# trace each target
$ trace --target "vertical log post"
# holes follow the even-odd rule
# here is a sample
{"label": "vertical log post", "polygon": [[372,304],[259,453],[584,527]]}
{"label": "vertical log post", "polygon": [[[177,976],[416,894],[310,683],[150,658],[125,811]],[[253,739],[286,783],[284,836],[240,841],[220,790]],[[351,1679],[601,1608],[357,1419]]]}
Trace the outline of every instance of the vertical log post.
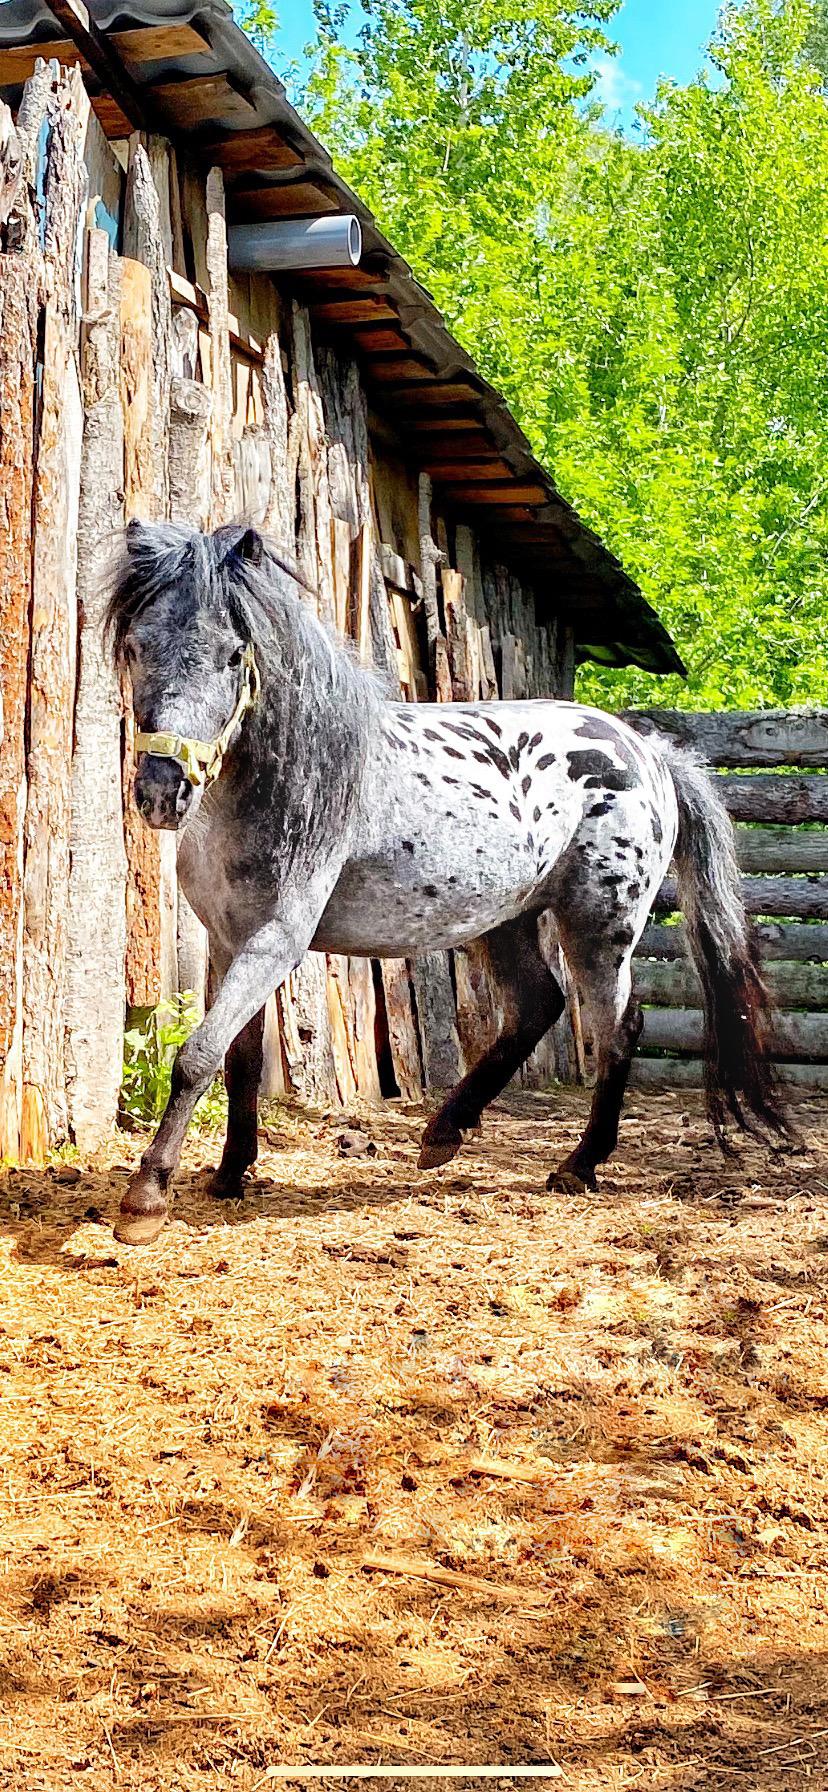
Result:
{"label": "vertical log post", "polygon": [[125,1004],[126,864],[121,781],[121,701],[119,681],[103,644],[103,626],[112,540],[123,523],[123,497],[118,472],[123,466],[123,415],[119,388],[120,318],[120,264],[110,251],[106,232],[92,228],[87,235],[82,379],[84,422],[80,485],[77,580],[79,625],[75,744],[72,766],[71,870],[67,924],[66,1062],[69,1125],[73,1139],[83,1151],[95,1150],[114,1122],[120,1088]]}
{"label": "vertical log post", "polygon": [[79,68],[62,73],[48,103],[49,145],[45,183],[44,276],[46,292],[38,438],[33,495],[33,557],[26,810],[24,852],[23,1037],[23,1100],[21,1120],[21,1157],[42,1164],[50,1147],[66,1137],[67,1122],[64,1048],[71,811],[71,766],[76,678],[77,604],[77,537],[83,414],[80,387],[75,269],[87,188],[83,152],[89,107]]}
{"label": "vertical log post", "polygon": [[24,150],[24,178],[15,196],[16,248],[0,251],[0,1158],[19,1158],[22,1104],[23,832],[26,799],[25,741],[31,588],[35,370],[41,291],[41,261],[29,196],[36,177],[38,140],[51,78],[41,62],[25,91],[17,126]]}

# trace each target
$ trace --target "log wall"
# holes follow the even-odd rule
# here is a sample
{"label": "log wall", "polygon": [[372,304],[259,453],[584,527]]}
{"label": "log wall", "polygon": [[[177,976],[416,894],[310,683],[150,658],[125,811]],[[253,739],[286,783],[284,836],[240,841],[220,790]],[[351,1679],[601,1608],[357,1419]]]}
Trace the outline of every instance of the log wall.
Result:
{"label": "log wall", "polygon": [[[264,527],[293,551],[316,592],[318,611],[409,701],[572,695],[572,631],[538,619],[536,594],[463,519],[441,509],[405,440],[371,409],[358,365],[295,292],[267,277],[228,273],[222,173],[186,163],[163,138],[136,134],[128,143],[107,144],[75,72],[36,62],[17,118],[25,171],[11,215],[0,224],[0,640],[3,709],[0,733],[0,1156],[40,1161],[67,1136],[92,1149],[116,1120],[125,1012],[189,990],[203,1003],[209,978],[205,935],[176,886],[174,836],[149,834],[131,804],[131,705],[107,661],[101,637],[108,559],[120,526],[131,516],[186,519],[212,527],[237,515]],[[489,1040],[497,1023],[481,962],[474,952],[415,964],[309,957],[269,1006],[264,1087],[326,1106],[399,1094],[410,1100],[456,1079]],[[526,1071],[531,1082],[578,1073],[572,1024],[565,1018]]]}
{"label": "log wall", "polygon": [[[733,820],[746,909],[756,920],[759,943],[776,1009],[772,1040],[781,1079],[809,1090],[828,1087],[828,710],[695,715],[666,711],[650,711],[648,722],[696,750],[722,771],[716,782]],[[700,983],[685,954],[684,927],[655,919],[646,929],[635,960],[635,985],[645,1008],[645,1022],[633,1079],[648,1086],[702,1086],[702,1023]],[[679,897],[674,878],[663,885],[655,914],[675,914]],[[629,716],[640,727],[641,714]]]}

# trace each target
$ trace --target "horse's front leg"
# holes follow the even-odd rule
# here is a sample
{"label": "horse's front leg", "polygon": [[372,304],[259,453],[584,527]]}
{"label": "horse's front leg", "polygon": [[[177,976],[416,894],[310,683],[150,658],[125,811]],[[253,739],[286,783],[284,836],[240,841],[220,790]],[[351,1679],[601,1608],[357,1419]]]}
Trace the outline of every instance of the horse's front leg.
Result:
{"label": "horse's front leg", "polygon": [[228,1101],[228,1117],[227,1132],[221,1162],[210,1185],[210,1194],[219,1199],[237,1199],[242,1197],[242,1180],[246,1171],[255,1163],[258,1150],[258,1098],[263,1066],[263,1043],[265,1010],[263,1006],[232,1043],[226,1055],[224,1072]]}
{"label": "horse's front leg", "polygon": [[270,995],[299,962],[309,942],[304,927],[301,934],[273,921],[251,938],[230,966],[215,1000],[202,1023],[180,1049],[173,1068],[170,1099],[157,1132],[124,1194],[115,1231],[117,1239],[134,1245],[150,1242],[159,1234],[167,1217],[167,1187],[178,1163],[183,1142],[195,1105],[214,1080],[228,1051],[238,1035],[252,1023]]}

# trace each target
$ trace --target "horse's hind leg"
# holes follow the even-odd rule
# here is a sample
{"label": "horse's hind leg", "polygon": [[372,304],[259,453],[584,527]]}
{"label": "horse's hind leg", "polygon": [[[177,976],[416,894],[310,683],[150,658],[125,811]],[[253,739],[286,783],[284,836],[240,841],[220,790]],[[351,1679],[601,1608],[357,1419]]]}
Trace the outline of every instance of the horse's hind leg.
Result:
{"label": "horse's hind leg", "polygon": [[262,1071],[265,1010],[263,1006],[231,1044],[225,1059],[224,1075],[228,1098],[228,1127],[221,1163],[210,1185],[210,1193],[217,1198],[241,1199],[243,1175],[256,1161],[258,1146],[257,1122],[258,1110],[258,1094]]}
{"label": "horse's hind leg", "polygon": [[525,916],[506,923],[488,934],[482,942],[487,952],[489,970],[504,1006],[504,1030],[471,1072],[456,1087],[425,1129],[419,1161],[420,1168],[433,1168],[448,1162],[461,1147],[463,1131],[478,1125],[484,1108],[500,1093],[564,1010],[564,995],[540,952],[537,916]]}
{"label": "horse's hind leg", "polygon": [[593,1028],[593,1048],[597,1062],[597,1076],[588,1123],[580,1142],[549,1178],[547,1187],[568,1192],[575,1186],[596,1189],[596,1166],[608,1159],[617,1146],[619,1122],[632,1059],[644,1019],[632,991],[629,947],[619,955],[619,948],[597,938],[590,952],[588,935],[567,939],[562,929],[564,947]]}

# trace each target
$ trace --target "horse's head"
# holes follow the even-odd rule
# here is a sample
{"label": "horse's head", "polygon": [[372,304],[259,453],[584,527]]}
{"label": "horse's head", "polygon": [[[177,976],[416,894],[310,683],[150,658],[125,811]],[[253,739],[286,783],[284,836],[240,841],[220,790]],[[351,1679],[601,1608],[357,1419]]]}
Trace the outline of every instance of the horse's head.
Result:
{"label": "horse's head", "polygon": [[136,728],[135,800],[142,817],[154,828],[177,829],[197,805],[205,784],[219,773],[222,757],[257,692],[257,674],[244,612],[236,595],[244,568],[259,565],[263,550],[261,538],[251,529],[224,530],[210,537],[178,525],[132,522],[126,532],[126,550],[109,607],[108,626],[116,657],[130,672]]}

